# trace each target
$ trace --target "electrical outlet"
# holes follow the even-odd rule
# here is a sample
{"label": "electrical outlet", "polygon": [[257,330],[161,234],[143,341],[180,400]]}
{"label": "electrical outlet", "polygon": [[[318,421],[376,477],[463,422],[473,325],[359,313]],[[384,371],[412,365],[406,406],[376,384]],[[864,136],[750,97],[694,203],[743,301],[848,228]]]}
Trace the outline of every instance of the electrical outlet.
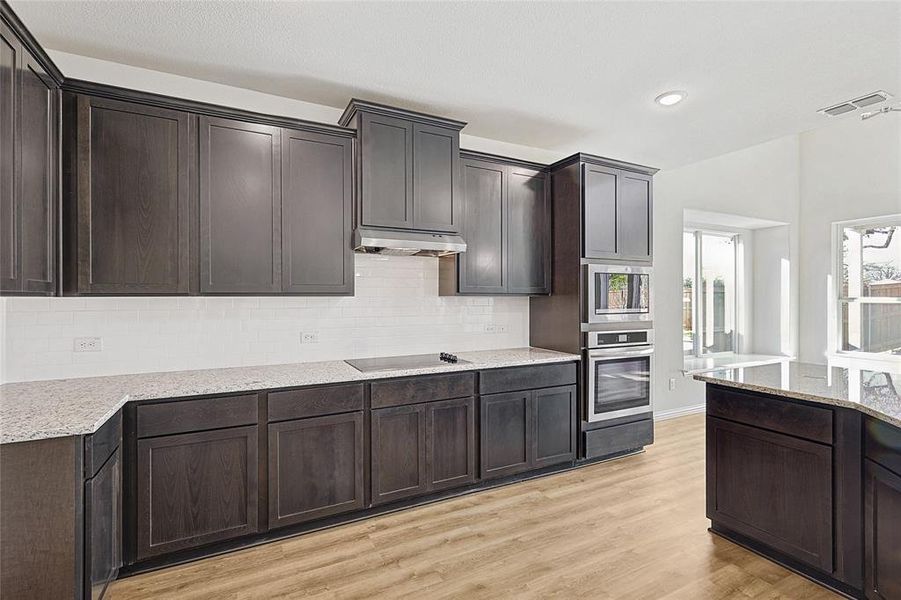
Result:
{"label": "electrical outlet", "polygon": [[676,379],[674,378],[670,378],[669,380],[668,387],[669,391],[675,391],[676,387]]}
{"label": "electrical outlet", "polygon": [[301,332],[301,343],[305,344],[310,343],[319,343],[319,331],[313,331],[311,332]]}
{"label": "electrical outlet", "polygon": [[497,326],[493,324],[486,324],[484,327],[484,331],[487,333],[497,333]]}
{"label": "electrical outlet", "polygon": [[102,351],[102,338],[98,337],[80,337],[74,339],[73,348],[74,352],[98,352]]}

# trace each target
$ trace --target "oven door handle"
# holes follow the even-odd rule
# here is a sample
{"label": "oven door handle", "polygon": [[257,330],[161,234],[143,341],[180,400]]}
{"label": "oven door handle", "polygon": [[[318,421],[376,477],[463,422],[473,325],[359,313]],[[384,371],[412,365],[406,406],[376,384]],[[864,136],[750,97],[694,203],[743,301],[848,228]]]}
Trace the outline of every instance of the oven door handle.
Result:
{"label": "oven door handle", "polygon": [[590,350],[588,354],[589,358],[615,358],[635,356],[647,356],[652,355],[654,351],[654,347],[646,347],[638,349],[618,348],[600,349]]}

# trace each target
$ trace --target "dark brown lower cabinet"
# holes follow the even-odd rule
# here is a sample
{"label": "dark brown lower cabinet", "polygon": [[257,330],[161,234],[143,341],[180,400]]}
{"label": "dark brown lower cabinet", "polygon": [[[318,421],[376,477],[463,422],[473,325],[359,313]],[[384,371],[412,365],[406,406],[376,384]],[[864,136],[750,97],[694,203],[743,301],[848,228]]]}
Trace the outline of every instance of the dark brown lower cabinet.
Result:
{"label": "dark brown lower cabinet", "polygon": [[865,594],[868,599],[888,600],[901,598],[901,476],[894,473],[867,459],[865,463],[864,482]]}
{"label": "dark brown lower cabinet", "polygon": [[371,410],[371,471],[372,505],[379,504],[426,493],[428,486],[426,467],[426,411],[425,404],[417,404],[396,407]]}
{"label": "dark brown lower cabinet", "polygon": [[573,385],[487,395],[481,396],[481,474],[483,478],[501,477],[574,460],[576,455],[576,434],[577,388]]}
{"label": "dark brown lower cabinet", "polygon": [[430,403],[426,405],[428,447],[427,452],[427,463],[429,475],[429,490],[434,491],[472,483],[475,479],[475,407],[474,398],[470,397]]}
{"label": "dark brown lower cabinet", "polygon": [[374,505],[471,483],[475,478],[475,438],[474,397],[448,400],[372,410],[371,461],[372,501]]}
{"label": "dark brown lower cabinet", "polygon": [[533,467],[538,468],[576,459],[577,420],[575,416],[577,411],[577,391],[574,385],[534,390],[533,395],[534,428],[533,459]]}
{"label": "dark brown lower cabinet", "polygon": [[115,579],[122,563],[121,544],[121,469],[118,448],[91,480],[85,483],[85,567],[85,586],[84,597],[95,600],[102,597],[109,583]]}
{"label": "dark brown lower cabinet", "polygon": [[532,395],[531,391],[493,394],[482,396],[480,408],[481,475],[484,479],[514,474],[527,470],[530,465],[530,449],[532,421],[531,401]]}
{"label": "dark brown lower cabinet", "polygon": [[707,421],[707,517],[715,522],[761,542],[790,557],[830,574],[833,568],[833,450],[831,446],[708,416]]}
{"label": "dark brown lower cabinet", "polygon": [[364,498],[363,469],[363,412],[341,414],[269,424],[269,528],[303,522],[346,511],[363,508]]}
{"label": "dark brown lower cabinet", "polygon": [[141,439],[137,443],[137,559],[142,559],[254,533],[258,530],[258,442],[257,425],[218,430]]}

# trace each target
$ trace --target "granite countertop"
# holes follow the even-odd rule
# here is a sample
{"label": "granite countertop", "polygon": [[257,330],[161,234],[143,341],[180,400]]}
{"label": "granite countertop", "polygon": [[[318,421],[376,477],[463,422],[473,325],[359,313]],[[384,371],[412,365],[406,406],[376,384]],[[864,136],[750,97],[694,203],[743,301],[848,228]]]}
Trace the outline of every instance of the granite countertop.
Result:
{"label": "granite countertop", "polygon": [[333,383],[360,381],[435,373],[453,372],[580,360],[580,356],[543,349],[526,347],[520,348],[456,353],[459,358],[467,360],[469,364],[451,364],[411,370],[398,370],[363,373],[339,360],[307,363],[166,372],[0,384],[0,444],[92,433],[111,417],[126,401],[157,399],[251,391]]}
{"label": "granite countertop", "polygon": [[828,366],[793,361],[781,364],[725,369],[694,375],[694,380],[829,405],[856,409],[866,414],[895,426],[901,428],[901,365],[885,362],[844,360],[840,366],[836,364]]}

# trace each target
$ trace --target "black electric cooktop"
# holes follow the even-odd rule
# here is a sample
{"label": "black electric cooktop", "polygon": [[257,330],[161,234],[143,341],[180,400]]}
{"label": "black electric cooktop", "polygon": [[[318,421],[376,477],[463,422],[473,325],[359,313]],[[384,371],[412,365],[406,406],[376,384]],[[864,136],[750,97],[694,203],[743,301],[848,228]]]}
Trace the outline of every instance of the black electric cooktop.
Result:
{"label": "black electric cooktop", "polygon": [[443,366],[453,364],[470,364],[470,361],[459,359],[455,355],[447,353],[434,354],[410,355],[390,357],[344,360],[347,364],[364,373],[371,372],[394,370],[408,370]]}

